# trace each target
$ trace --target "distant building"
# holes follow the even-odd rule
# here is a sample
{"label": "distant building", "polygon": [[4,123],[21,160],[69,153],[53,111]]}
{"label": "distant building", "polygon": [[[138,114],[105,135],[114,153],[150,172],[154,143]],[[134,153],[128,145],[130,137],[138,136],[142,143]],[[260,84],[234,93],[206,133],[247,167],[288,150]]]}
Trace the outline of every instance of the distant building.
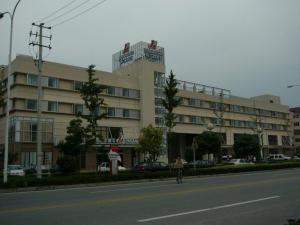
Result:
{"label": "distant building", "polygon": [[300,151],[300,107],[295,107],[297,108],[290,108],[290,111],[293,112],[293,123],[294,131],[293,129],[294,133],[294,140],[295,148]]}
{"label": "distant building", "polygon": [[[141,158],[135,153],[135,149],[140,130],[151,123],[164,129],[164,109],[162,105],[163,91],[166,74],[164,49],[154,41],[150,43],[140,42],[131,46],[127,43],[124,49],[113,55],[113,72],[95,71],[100,84],[107,88],[103,96],[107,105],[99,110],[107,113],[108,118],[100,121],[99,131],[104,139],[99,141],[94,150],[81,155],[81,169],[94,170],[99,163],[107,160],[107,155],[96,148],[104,148],[108,149],[113,145],[119,145],[120,153],[125,167],[133,167]],[[264,156],[270,153],[284,153],[288,155],[292,154],[290,116],[289,107],[281,104],[280,98],[272,95],[265,95],[249,98],[233,96],[230,90],[179,80],[179,96],[183,98],[183,103],[174,111],[178,116],[174,130],[176,137],[173,142],[171,152],[167,153],[163,147],[161,160],[174,159],[179,152],[186,160],[191,160],[191,149],[193,138],[207,129],[209,122],[214,125],[213,131],[221,134],[223,154],[232,153],[232,147],[236,138],[241,134],[245,133],[257,135],[257,128],[262,127]],[[74,118],[76,112],[88,113],[77,89],[88,79],[86,68],[46,61],[43,65],[43,75],[42,79],[43,91],[42,118],[43,164],[54,165],[59,154],[57,144],[64,139],[69,121]],[[36,164],[37,114],[37,69],[31,56],[18,55],[12,65],[13,76],[11,90],[12,107],[10,111],[10,154],[15,162],[27,167]],[[4,134],[3,128],[0,134],[0,161],[3,162]],[[5,128],[5,108],[0,110],[0,127]],[[0,69],[0,77],[4,82],[7,77],[7,67]],[[176,78],[184,76],[177,74]]]}

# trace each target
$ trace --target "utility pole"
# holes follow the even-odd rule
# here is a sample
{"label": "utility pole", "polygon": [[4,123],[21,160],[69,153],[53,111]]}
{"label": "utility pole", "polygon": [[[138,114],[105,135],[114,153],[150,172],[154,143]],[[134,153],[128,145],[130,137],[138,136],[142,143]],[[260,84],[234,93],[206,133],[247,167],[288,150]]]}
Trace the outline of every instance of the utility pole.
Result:
{"label": "utility pole", "polygon": [[46,48],[51,49],[51,48],[50,44],[49,46],[43,45],[43,38],[48,38],[51,40],[52,36],[43,36],[43,29],[51,29],[51,27],[45,27],[43,22],[38,25],[34,23],[31,25],[38,27],[40,32],[35,34],[29,33],[34,36],[39,37],[39,39],[38,43],[34,42],[29,43],[29,45],[36,46],[38,46],[39,50],[38,58],[37,62],[38,72],[38,88],[37,109],[37,159],[37,178],[40,179],[42,178],[42,169],[41,171],[42,158],[43,154],[42,153],[42,128],[41,123],[42,109],[41,105],[42,93],[42,69],[43,59],[42,61],[43,48]]}

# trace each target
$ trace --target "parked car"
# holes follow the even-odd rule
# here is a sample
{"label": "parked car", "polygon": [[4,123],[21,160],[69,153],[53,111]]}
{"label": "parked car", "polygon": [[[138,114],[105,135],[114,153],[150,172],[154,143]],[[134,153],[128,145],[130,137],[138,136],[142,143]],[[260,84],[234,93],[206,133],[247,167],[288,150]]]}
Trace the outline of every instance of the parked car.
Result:
{"label": "parked car", "polygon": [[230,161],[232,159],[232,155],[223,155],[222,158],[223,161]]}
{"label": "parked car", "polygon": [[[110,171],[110,169],[109,162],[104,162],[102,163],[97,167],[97,171],[100,172],[106,172]],[[120,165],[118,167],[118,171],[123,171],[127,170],[126,168]]]}
{"label": "parked car", "polygon": [[280,160],[278,161],[283,160],[289,160],[292,158],[287,156],[286,156],[283,154],[270,154],[268,157],[269,160]]}
{"label": "parked car", "polygon": [[23,167],[20,165],[8,165],[7,169],[8,175],[17,176],[25,176],[25,173]]}
{"label": "parked car", "polygon": [[249,165],[254,164],[254,163],[245,159],[231,159],[228,164],[237,165]]}
{"label": "parked car", "polygon": [[137,164],[134,168],[135,170],[140,172],[147,171],[160,171],[167,170],[169,169],[169,165],[163,162],[155,161],[157,162],[145,162]]}
{"label": "parked car", "polygon": [[186,166],[186,167],[191,168],[195,167],[194,166],[194,164],[196,168],[205,167],[212,166],[214,165],[214,161],[204,160],[195,160],[195,162],[193,161],[189,162]]}

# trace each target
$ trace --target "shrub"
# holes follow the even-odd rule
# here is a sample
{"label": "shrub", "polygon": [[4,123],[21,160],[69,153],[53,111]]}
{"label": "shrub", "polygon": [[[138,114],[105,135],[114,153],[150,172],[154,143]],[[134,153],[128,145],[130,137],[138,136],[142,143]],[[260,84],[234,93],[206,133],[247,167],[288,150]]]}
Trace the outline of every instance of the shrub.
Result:
{"label": "shrub", "polygon": [[61,173],[66,174],[68,174],[76,171],[77,166],[76,159],[72,158],[74,157],[68,156],[66,156],[66,155],[62,157],[57,159],[57,164]]}

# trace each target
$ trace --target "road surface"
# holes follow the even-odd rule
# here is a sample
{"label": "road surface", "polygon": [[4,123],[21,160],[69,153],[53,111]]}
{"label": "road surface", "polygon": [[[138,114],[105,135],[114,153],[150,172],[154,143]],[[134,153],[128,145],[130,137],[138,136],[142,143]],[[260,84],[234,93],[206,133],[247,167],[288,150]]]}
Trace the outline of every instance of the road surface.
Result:
{"label": "road surface", "polygon": [[184,179],[182,184],[178,184],[173,180],[115,185],[55,190],[29,192],[5,193],[0,194],[0,225],[7,225],[170,225],[275,225],[285,225],[290,218],[300,219],[300,169],[284,170],[204,177],[202,178]]}

